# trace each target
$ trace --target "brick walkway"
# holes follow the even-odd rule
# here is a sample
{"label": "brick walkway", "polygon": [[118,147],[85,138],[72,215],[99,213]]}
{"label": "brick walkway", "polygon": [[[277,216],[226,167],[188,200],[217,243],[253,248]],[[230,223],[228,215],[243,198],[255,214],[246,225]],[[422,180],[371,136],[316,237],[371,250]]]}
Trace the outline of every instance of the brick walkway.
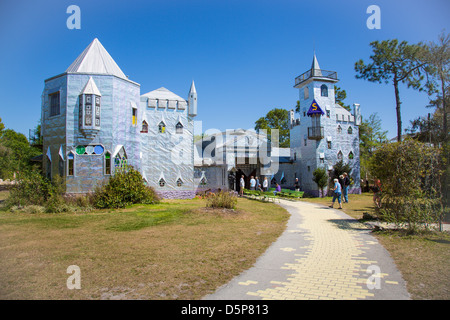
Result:
{"label": "brick walkway", "polygon": [[275,300],[330,299],[346,300],[351,299],[409,299],[405,283],[388,253],[370,233],[367,227],[338,210],[304,202],[281,201],[280,205],[286,208],[291,214],[287,229],[279,239],[258,260],[254,267],[248,270],[214,293],[203,298],[209,300],[222,300],[271,299]]}

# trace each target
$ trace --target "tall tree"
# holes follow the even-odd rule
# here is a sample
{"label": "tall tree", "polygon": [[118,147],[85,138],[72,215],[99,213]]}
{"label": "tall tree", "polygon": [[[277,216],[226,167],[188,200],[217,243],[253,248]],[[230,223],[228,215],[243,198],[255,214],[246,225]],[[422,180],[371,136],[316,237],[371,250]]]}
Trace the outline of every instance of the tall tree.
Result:
{"label": "tall tree", "polygon": [[366,65],[361,59],[355,63],[356,78],[378,83],[393,83],[394,89],[396,106],[397,126],[397,140],[401,141],[402,130],[401,109],[401,103],[399,89],[399,83],[405,84],[409,87],[420,90],[423,89],[422,83],[426,62],[419,60],[424,50],[424,46],[420,45],[411,45],[404,41],[399,43],[397,39],[381,41],[375,41],[370,43],[374,53],[370,56],[371,62]]}
{"label": "tall tree", "polygon": [[447,141],[448,135],[448,124],[447,120],[449,103],[450,99],[449,95],[450,87],[450,35],[443,32],[438,39],[438,43],[430,42],[425,46],[422,57],[423,62],[427,63],[429,69],[427,85],[428,92],[430,96],[436,95],[435,99],[430,101],[431,104],[442,110],[442,130],[444,138],[444,141]]}
{"label": "tall tree", "polygon": [[255,123],[255,129],[258,133],[262,129],[267,130],[267,135],[271,136],[272,129],[279,129],[279,147],[284,148],[289,148],[290,144],[289,121],[289,113],[287,110],[279,108],[274,108],[267,113],[265,117],[259,118]]}

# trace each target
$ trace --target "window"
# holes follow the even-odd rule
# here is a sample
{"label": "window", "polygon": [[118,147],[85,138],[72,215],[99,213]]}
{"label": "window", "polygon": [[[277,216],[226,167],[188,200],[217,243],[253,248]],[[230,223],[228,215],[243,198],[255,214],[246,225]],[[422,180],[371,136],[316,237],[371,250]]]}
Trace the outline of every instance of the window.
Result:
{"label": "window", "polygon": [[309,91],[308,87],[305,87],[304,90],[304,98],[305,100],[309,98]]}
{"label": "window", "polygon": [[61,177],[65,176],[64,175],[64,160],[60,158],[59,157],[58,168],[58,172]]}
{"label": "window", "polygon": [[148,124],[145,120],[142,122],[142,126],[141,133],[148,133]]}
{"label": "window", "polygon": [[331,141],[327,141],[327,145],[328,149],[331,149]]}
{"label": "window", "polygon": [[337,128],[337,132],[338,134],[342,133],[342,128],[339,124]]}
{"label": "window", "polygon": [[310,172],[311,169],[310,166],[307,166],[308,173],[309,172]]}
{"label": "window", "polygon": [[132,108],[132,125],[135,126],[137,125],[137,110],[136,108]]}
{"label": "window", "polygon": [[162,177],[159,181],[159,185],[160,187],[164,187],[165,185],[165,181]]}
{"label": "window", "polygon": [[206,177],[203,177],[200,182],[201,185],[206,185],[207,184],[207,180]]}
{"label": "window", "polygon": [[105,155],[105,175],[111,175],[111,154],[108,152],[106,152]]}
{"label": "window", "polygon": [[179,121],[176,125],[176,134],[183,134],[183,126]]}
{"label": "window", "polygon": [[59,91],[55,93],[54,93],[49,96],[50,102],[50,116],[60,115],[60,95]]}
{"label": "window", "polygon": [[164,122],[161,121],[158,126],[159,133],[165,133],[166,127],[164,123]]}
{"label": "window", "polygon": [[100,97],[98,96],[94,96],[95,98],[95,126],[100,126]]}
{"label": "window", "polygon": [[339,160],[343,160],[343,154],[340,150],[337,155],[337,159]]}
{"label": "window", "polygon": [[67,157],[68,161],[68,168],[67,175],[70,176],[74,176],[74,154],[71,152],[70,152]]}
{"label": "window", "polygon": [[330,118],[330,110],[326,110],[326,114],[327,118]]}
{"label": "window", "polygon": [[320,158],[320,163],[323,164],[324,164],[324,158]]}
{"label": "window", "polygon": [[183,185],[183,180],[182,182],[181,178],[178,178],[176,184],[177,182],[177,186],[180,187]]}
{"label": "window", "polygon": [[51,161],[48,157],[47,160],[47,166],[46,175],[49,180],[51,180],[51,165],[52,167]]}
{"label": "window", "polygon": [[298,153],[294,152],[294,161],[298,160],[297,159],[297,154]]}
{"label": "window", "polygon": [[352,151],[351,150],[348,156],[349,159],[352,160],[354,159],[354,155]]}
{"label": "window", "polygon": [[351,126],[350,126],[347,131],[348,131],[348,134],[352,134],[353,132],[353,130]]}
{"label": "window", "polygon": [[328,88],[324,83],[321,87],[321,96],[326,97],[328,97]]}
{"label": "window", "polygon": [[307,139],[304,139],[304,146],[307,146]]}

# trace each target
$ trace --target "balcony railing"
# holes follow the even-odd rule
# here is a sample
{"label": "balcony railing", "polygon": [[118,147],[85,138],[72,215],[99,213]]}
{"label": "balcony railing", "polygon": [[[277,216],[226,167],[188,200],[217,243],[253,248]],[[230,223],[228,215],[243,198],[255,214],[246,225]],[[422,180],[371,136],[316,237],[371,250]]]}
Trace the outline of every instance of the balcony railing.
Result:
{"label": "balcony railing", "polygon": [[324,138],[324,127],[308,127],[308,139],[315,140],[320,140]]}
{"label": "balcony railing", "polygon": [[337,72],[318,69],[311,69],[298,76],[295,80],[295,86],[296,86],[312,77],[329,78],[327,79],[337,80]]}

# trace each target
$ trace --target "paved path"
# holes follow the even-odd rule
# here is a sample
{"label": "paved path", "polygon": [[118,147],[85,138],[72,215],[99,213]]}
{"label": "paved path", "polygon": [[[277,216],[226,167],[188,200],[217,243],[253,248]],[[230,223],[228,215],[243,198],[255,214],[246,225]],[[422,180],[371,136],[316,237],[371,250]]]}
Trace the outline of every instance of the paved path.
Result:
{"label": "paved path", "polygon": [[254,266],[235,278],[212,294],[205,296],[204,300],[247,300],[270,299],[278,300],[321,299],[338,299],[342,300],[353,299],[388,299],[393,300],[410,299],[405,283],[389,254],[370,233],[368,228],[339,210],[311,203],[280,200],[280,205],[288,210],[291,215],[286,230],[257,261]]}

